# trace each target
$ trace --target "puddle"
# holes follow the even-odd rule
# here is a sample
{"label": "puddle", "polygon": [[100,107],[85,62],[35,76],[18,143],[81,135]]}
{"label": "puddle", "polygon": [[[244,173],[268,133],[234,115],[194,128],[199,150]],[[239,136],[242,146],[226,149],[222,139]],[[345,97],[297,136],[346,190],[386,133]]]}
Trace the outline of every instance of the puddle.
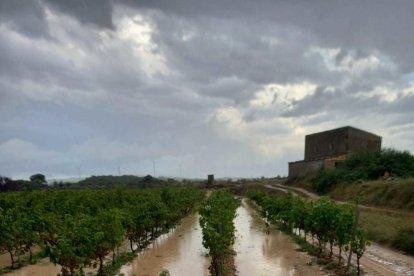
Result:
{"label": "puddle", "polygon": [[126,275],[149,276],[158,276],[165,268],[169,271],[171,275],[187,276],[201,275],[199,276],[208,275],[208,267],[210,263],[210,259],[205,256],[206,251],[202,245],[202,236],[201,229],[198,222],[199,214],[193,214],[183,219],[181,224],[176,230],[159,237],[130,264],[123,266],[120,272]]}
{"label": "puddle", "polygon": [[235,257],[235,263],[239,276],[248,276],[253,275],[257,276],[272,275],[324,275],[316,265],[306,265],[312,259],[305,253],[299,252],[295,250],[297,247],[288,236],[275,229],[271,229],[270,233],[266,234],[265,224],[256,211],[243,199],[242,205],[237,210],[237,216],[235,220],[236,231],[236,240],[234,248],[237,254]]}

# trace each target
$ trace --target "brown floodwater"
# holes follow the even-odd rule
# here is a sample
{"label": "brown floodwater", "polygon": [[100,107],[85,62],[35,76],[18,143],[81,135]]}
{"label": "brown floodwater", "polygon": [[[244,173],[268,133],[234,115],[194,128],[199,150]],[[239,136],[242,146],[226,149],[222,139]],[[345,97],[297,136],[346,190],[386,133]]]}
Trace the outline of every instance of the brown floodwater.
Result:
{"label": "brown floodwater", "polygon": [[[296,251],[297,246],[293,243],[289,237],[274,228],[270,228],[270,233],[266,233],[265,223],[247,200],[243,200],[241,205],[237,210],[237,216],[235,220],[236,231],[236,240],[233,248],[238,253],[234,257],[238,276],[287,275],[324,275],[317,265],[307,265],[312,259],[305,253]],[[202,233],[198,222],[199,214],[192,214],[182,220],[181,224],[175,229],[159,237],[146,249],[142,252],[129,264],[122,266],[120,273],[125,275],[150,276],[157,276],[165,269],[173,276],[198,276],[209,275],[208,268],[210,264],[210,258],[206,256],[206,250],[202,245]],[[50,263],[47,259],[43,259],[37,264],[24,267],[9,274],[22,276],[31,275],[57,275],[61,268]]]}
{"label": "brown floodwater", "polygon": [[291,238],[274,228],[270,228],[269,234],[266,233],[266,227],[264,221],[247,201],[243,199],[241,207],[237,208],[237,216],[235,220],[236,231],[236,240],[234,246],[234,250],[236,251],[235,262],[239,276],[286,275],[325,275],[317,265],[306,265],[311,262],[311,257],[305,253],[296,251],[297,245],[292,242]]}
{"label": "brown floodwater", "polygon": [[25,276],[34,275],[51,276],[55,276],[59,274],[61,270],[61,266],[57,266],[50,262],[48,258],[44,258],[37,263],[33,265],[29,265],[21,268],[10,273],[5,274],[5,275],[12,276]]}
{"label": "brown floodwater", "polygon": [[125,275],[150,276],[157,276],[165,269],[169,271],[170,275],[187,276],[209,275],[208,271],[208,267],[210,263],[210,258],[206,257],[206,251],[202,245],[202,236],[201,229],[198,222],[199,214],[193,214],[183,219],[180,225],[173,231],[158,238],[145,250],[136,257],[132,263],[122,267],[120,272]]}

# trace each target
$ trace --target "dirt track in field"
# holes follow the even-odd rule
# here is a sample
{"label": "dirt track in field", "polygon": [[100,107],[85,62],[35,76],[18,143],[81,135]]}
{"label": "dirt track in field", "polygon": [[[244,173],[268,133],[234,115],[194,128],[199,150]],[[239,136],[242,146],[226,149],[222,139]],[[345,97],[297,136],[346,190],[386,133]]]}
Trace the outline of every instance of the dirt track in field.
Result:
{"label": "dirt track in field", "polygon": [[[414,257],[386,248],[375,243],[372,243],[367,249],[361,260],[361,263],[366,275],[381,276],[391,276],[395,275],[414,276]],[[266,188],[273,189],[287,193],[290,192],[306,196],[312,199],[317,199],[319,196],[304,189],[295,187],[287,187],[279,184],[273,186],[269,185],[265,185]],[[361,205],[361,208],[383,211],[385,209]],[[386,212],[395,212],[401,214],[400,212],[393,210],[386,210]],[[337,203],[343,203],[342,201]]]}

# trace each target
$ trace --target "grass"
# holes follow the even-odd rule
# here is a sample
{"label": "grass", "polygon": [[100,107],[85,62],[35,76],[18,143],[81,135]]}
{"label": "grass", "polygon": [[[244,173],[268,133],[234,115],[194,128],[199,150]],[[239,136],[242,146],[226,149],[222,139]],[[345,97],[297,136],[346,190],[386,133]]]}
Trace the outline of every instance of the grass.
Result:
{"label": "grass", "polygon": [[414,178],[409,178],[407,179],[381,180],[350,184],[341,184],[336,187],[328,194],[333,198],[339,200],[346,201],[356,197],[357,195],[361,195],[361,204],[403,210],[410,211],[414,211]]}
{"label": "grass", "polygon": [[[408,178],[406,179],[381,180],[361,182],[350,184],[343,183],[336,186],[328,195],[336,200],[345,201],[349,201],[360,195],[360,203],[364,205],[379,207],[385,209],[361,209],[360,224],[366,231],[369,239],[380,244],[397,249],[414,256],[414,178]],[[310,181],[306,179],[293,184],[296,186],[304,187],[311,190],[309,185]]]}
{"label": "grass", "polygon": [[378,243],[398,249],[402,250],[407,253],[412,254],[414,253],[414,244],[413,235],[409,235],[414,232],[414,220],[411,215],[401,214],[393,214],[377,210],[369,210],[365,209],[361,210],[360,221],[361,225],[366,231],[369,239]]}

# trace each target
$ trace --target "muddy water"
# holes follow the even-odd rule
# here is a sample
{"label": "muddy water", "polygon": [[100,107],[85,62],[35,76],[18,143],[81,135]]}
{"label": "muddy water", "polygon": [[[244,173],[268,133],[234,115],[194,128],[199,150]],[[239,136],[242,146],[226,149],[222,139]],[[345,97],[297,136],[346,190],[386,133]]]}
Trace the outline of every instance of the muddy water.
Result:
{"label": "muddy water", "polygon": [[267,234],[265,224],[258,214],[246,200],[242,200],[242,206],[237,209],[237,216],[235,220],[236,231],[236,241],[234,247],[237,254],[235,257],[235,263],[239,276],[248,276],[253,275],[257,276],[268,275],[324,275],[316,265],[307,265],[311,260],[307,254],[295,250],[297,247],[290,238],[276,229],[271,228],[269,234]]}
{"label": "muddy water", "polygon": [[59,274],[61,270],[61,267],[49,262],[50,261],[47,258],[40,260],[37,264],[33,265],[29,265],[21,268],[10,273],[5,274],[5,275],[10,276],[25,276],[34,275],[51,276],[55,276]]}
{"label": "muddy water", "polygon": [[202,235],[198,220],[199,216],[195,213],[181,220],[182,222],[175,231],[173,231],[156,239],[149,248],[144,251],[131,263],[122,267],[120,273],[127,275],[134,275],[141,276],[145,275],[152,276],[158,275],[163,269],[167,269],[171,275],[188,276],[208,275],[208,267],[210,263],[210,259],[205,256],[206,251],[202,245]]}
{"label": "muddy water", "polygon": [[[309,266],[305,264],[310,262],[310,257],[304,253],[295,251],[296,245],[285,235],[275,229],[271,229],[269,234],[266,234],[264,222],[253,208],[244,200],[237,211],[238,215],[235,221],[236,231],[236,240],[233,249],[238,253],[235,257],[235,263],[239,276],[284,275],[324,275],[316,265]],[[172,276],[198,276],[209,275],[208,270],[210,259],[205,256],[206,251],[202,245],[202,236],[197,214],[192,214],[182,220],[181,224],[173,231],[158,238],[131,263],[123,266],[120,272],[125,275],[150,276],[156,276],[166,268]],[[13,272],[12,275],[55,275],[60,272],[60,267],[52,264],[45,259],[38,264],[25,267]]]}
{"label": "muddy water", "polygon": [[[50,262],[48,258],[43,258],[45,259],[40,260],[35,264],[25,266],[21,268],[5,274],[5,275],[12,276],[10,275],[17,276],[41,275],[48,276],[55,276],[61,271],[61,267],[57,266]],[[11,266],[11,260],[9,254],[5,254],[0,256],[0,267],[7,267]],[[40,247],[34,247],[32,250],[34,254],[40,251]],[[27,253],[24,257],[28,258]]]}

